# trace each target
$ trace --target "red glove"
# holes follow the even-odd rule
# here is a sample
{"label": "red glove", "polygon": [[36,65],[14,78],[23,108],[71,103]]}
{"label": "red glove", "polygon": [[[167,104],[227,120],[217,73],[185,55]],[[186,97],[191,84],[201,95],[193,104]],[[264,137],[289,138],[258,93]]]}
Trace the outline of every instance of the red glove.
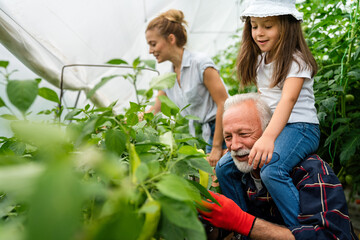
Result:
{"label": "red glove", "polygon": [[255,220],[255,217],[245,212],[232,200],[228,198],[223,195],[217,194],[210,191],[208,192],[219,202],[221,206],[214,203],[210,203],[202,200],[202,205],[212,211],[208,212],[204,211],[198,209],[198,211],[202,216],[202,217],[216,227],[222,228],[240,233],[241,235],[248,236],[251,230]]}

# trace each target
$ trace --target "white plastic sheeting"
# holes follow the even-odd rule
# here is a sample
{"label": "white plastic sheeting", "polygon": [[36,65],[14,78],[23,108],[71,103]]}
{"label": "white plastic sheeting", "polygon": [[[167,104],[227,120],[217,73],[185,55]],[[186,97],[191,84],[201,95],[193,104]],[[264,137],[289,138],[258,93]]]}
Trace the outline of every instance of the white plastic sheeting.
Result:
{"label": "white plastic sheeting", "polygon": [[[38,76],[46,80],[59,92],[61,70],[64,65],[73,64],[103,64],[112,58],[121,58],[130,63],[137,57],[144,59],[155,59],[149,55],[144,33],[147,23],[158,14],[171,8],[179,9],[183,11],[188,22],[188,42],[187,49],[204,52],[212,56],[232,42],[231,37],[241,25],[240,17],[242,0],[100,0],[0,0],[0,42],[4,47],[0,47],[0,60],[10,60],[10,67],[16,67],[21,72],[25,66]],[[74,67],[66,69],[64,76],[64,88],[72,90],[90,90],[102,77],[114,74],[122,74],[121,70],[110,68]],[[130,83],[123,79],[113,79],[105,86],[100,89],[93,100],[100,105],[107,105],[117,99],[119,109],[127,105],[129,101],[135,101],[135,93]],[[138,88],[143,89],[147,88],[149,82],[155,74],[148,71],[138,82]],[[75,100],[77,92],[66,91],[64,102],[71,106]],[[170,63],[156,65],[161,74],[169,70]],[[82,93],[79,103],[80,107],[88,102]],[[5,90],[1,89],[0,93],[2,98]],[[24,65],[17,63],[19,59]],[[15,58],[5,59],[10,56]]]}

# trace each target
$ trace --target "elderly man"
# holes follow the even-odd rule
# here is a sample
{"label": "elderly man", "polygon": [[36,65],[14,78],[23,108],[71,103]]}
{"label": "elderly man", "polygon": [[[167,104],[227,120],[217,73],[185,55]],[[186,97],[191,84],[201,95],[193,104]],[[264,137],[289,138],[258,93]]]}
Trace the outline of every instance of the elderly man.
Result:
{"label": "elderly man", "polygon": [[216,173],[219,180],[221,190],[225,196],[211,193],[221,206],[211,202],[204,202],[205,207],[210,208],[210,212],[199,210],[203,217],[215,226],[237,232],[252,239],[358,239],[354,233],[348,214],[348,210],[344,193],[340,183],[330,166],[316,155],[309,156],[295,167],[291,176],[300,196],[300,213],[298,217],[300,225],[296,226],[284,227],[282,218],[266,188],[261,182],[259,168],[254,169],[248,165],[248,155],[255,141],[261,136],[271,117],[271,113],[266,104],[262,102],[257,93],[250,93],[233,96],[227,99],[223,116],[223,131],[226,144],[229,151],[218,163],[216,167]]}

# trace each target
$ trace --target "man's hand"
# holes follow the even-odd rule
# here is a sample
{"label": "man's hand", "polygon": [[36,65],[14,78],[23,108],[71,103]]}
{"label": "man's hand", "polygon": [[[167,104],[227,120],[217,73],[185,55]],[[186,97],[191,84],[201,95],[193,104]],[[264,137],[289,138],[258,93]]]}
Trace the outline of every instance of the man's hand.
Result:
{"label": "man's hand", "polygon": [[221,206],[211,202],[202,201],[203,206],[210,210],[210,212],[204,211],[198,209],[198,211],[202,216],[206,220],[216,227],[223,228],[229,230],[234,231],[243,235],[248,236],[253,226],[255,219],[255,217],[243,211],[235,202],[228,198],[223,195],[217,194],[210,191],[208,192],[219,202]]}
{"label": "man's hand", "polygon": [[252,148],[248,157],[248,161],[249,167],[253,162],[253,168],[256,169],[259,164],[259,168],[263,167],[263,165],[268,163],[271,161],[273,152],[274,150],[274,140],[271,138],[263,135],[256,141]]}

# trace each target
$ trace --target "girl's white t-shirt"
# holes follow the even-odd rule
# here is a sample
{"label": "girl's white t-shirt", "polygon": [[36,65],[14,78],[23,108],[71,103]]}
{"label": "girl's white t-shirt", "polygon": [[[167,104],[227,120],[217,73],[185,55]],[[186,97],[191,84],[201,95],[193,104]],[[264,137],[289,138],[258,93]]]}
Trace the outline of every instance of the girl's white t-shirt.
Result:
{"label": "girl's white t-shirt", "polygon": [[[313,78],[311,78],[311,71],[308,67],[304,67],[305,64],[303,60],[295,55],[296,58],[302,67],[299,68],[298,64],[293,60],[289,73],[285,79],[292,77],[304,78],[304,82],[298,98],[296,103],[294,106],[288,121],[288,123],[303,122],[310,123],[319,124],[319,121],[317,117],[317,112],[315,106],[315,99],[313,89]],[[270,87],[272,80],[274,66],[273,62],[265,65],[265,53],[258,57],[260,62],[257,72],[257,88],[261,94],[261,98],[270,106],[272,112],[274,112],[276,107],[279,102],[281,97],[283,84],[279,84],[271,89]]]}

